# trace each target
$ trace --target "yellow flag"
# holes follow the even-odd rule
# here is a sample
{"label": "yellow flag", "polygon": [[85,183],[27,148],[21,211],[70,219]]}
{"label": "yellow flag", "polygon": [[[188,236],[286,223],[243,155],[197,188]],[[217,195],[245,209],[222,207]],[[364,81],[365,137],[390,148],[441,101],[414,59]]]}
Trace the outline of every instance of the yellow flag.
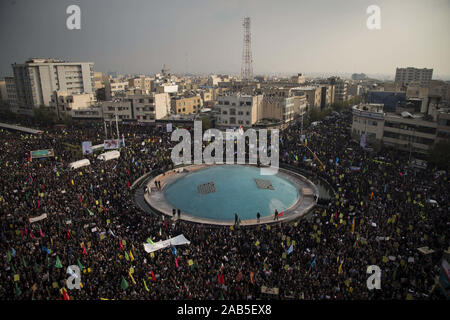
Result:
{"label": "yellow flag", "polygon": [[132,261],[134,261],[134,257],[131,251],[131,249],[129,253],[130,259]]}
{"label": "yellow flag", "polygon": [[135,284],[136,286],[136,283],[131,273],[129,273],[129,275],[134,285]]}
{"label": "yellow flag", "polygon": [[341,274],[342,272],[342,270],[343,260],[340,265],[338,270],[338,274]]}
{"label": "yellow flag", "polygon": [[74,180],[72,178],[71,182],[73,186],[74,184]]}
{"label": "yellow flag", "polygon": [[352,227],[352,233],[354,233],[355,225],[355,217],[353,218]]}
{"label": "yellow flag", "polygon": [[193,265],[193,260],[191,259],[189,260],[188,261],[188,265],[191,266]]}

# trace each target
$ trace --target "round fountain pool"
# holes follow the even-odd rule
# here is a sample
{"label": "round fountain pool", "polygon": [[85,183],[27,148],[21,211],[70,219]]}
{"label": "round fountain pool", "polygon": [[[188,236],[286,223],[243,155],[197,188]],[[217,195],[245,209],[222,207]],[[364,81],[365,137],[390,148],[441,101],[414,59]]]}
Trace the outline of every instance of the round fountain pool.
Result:
{"label": "round fountain pool", "polygon": [[196,170],[183,175],[165,186],[163,191],[165,199],[173,208],[181,209],[182,213],[204,219],[226,222],[234,222],[235,212],[242,221],[256,219],[257,211],[262,217],[273,216],[275,211],[282,212],[291,207],[299,200],[299,190],[293,183],[279,173],[275,175],[261,175],[258,167],[239,165],[215,165]]}

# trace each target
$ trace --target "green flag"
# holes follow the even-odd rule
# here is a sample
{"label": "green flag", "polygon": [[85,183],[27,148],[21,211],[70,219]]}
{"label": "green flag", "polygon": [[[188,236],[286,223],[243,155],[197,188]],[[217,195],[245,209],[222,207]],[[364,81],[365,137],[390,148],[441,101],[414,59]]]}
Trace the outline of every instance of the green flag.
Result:
{"label": "green flag", "polygon": [[146,284],[145,279],[143,279],[144,285],[146,291],[149,292],[149,290]]}
{"label": "green flag", "polygon": [[154,244],[150,237],[148,238],[147,238],[146,242],[150,244]]}
{"label": "green flag", "polygon": [[19,288],[17,283],[15,283],[16,289],[16,294],[17,296],[21,295],[22,292],[21,292],[20,288]]}
{"label": "green flag", "polygon": [[87,210],[88,211],[90,216],[94,216],[94,214],[88,207]]}
{"label": "green flag", "polygon": [[129,285],[125,278],[122,276],[121,287],[122,290],[126,290],[127,289]]}
{"label": "green flag", "polygon": [[79,266],[80,270],[83,270],[84,268],[80,261],[78,259],[77,261],[77,265]]}
{"label": "green flag", "polygon": [[59,256],[57,256],[55,266],[57,268],[62,268],[62,266],[61,262],[59,258]]}
{"label": "green flag", "polygon": [[27,263],[23,255],[22,258],[22,262],[24,267],[27,267]]}
{"label": "green flag", "polygon": [[125,258],[128,262],[129,261],[129,257],[126,251],[125,252]]}
{"label": "green flag", "polygon": [[10,262],[11,260],[11,254],[9,250],[7,252],[7,261]]}

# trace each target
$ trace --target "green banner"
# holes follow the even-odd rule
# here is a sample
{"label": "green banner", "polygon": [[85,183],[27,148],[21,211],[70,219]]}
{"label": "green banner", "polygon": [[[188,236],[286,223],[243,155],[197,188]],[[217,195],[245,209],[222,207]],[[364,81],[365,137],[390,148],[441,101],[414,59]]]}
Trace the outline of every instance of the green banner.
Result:
{"label": "green banner", "polygon": [[30,154],[32,159],[36,158],[53,157],[54,157],[54,150],[52,149],[47,149],[43,150],[39,150],[31,151]]}

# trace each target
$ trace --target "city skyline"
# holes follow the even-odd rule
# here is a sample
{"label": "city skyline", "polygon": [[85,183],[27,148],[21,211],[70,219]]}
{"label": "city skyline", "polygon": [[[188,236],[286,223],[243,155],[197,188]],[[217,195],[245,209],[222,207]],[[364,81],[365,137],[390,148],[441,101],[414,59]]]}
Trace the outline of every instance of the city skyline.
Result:
{"label": "city skyline", "polygon": [[[240,73],[243,35],[242,21],[245,16],[250,16],[252,23],[253,74],[288,74],[303,73],[307,75],[364,73],[394,78],[396,67],[434,68],[433,79],[450,80],[450,40],[441,34],[450,27],[448,17],[450,2],[437,0],[426,3],[422,1],[397,2],[391,1],[348,1],[336,3],[327,1],[284,1],[280,2],[260,1],[223,1],[211,3],[204,1],[173,1],[169,3],[158,1],[97,1],[93,3],[85,1],[27,1],[15,0],[0,3],[0,17],[6,27],[1,29],[0,37],[6,45],[0,55],[0,78],[12,75],[11,63],[21,63],[32,57],[94,62],[94,70],[105,73],[113,71],[123,74],[157,74],[164,63],[174,73],[183,74]],[[66,8],[74,3],[81,8],[81,30],[68,30],[66,26],[67,15]],[[379,5],[381,12],[381,30],[369,30],[366,26],[368,15],[365,10],[372,4]]]}

